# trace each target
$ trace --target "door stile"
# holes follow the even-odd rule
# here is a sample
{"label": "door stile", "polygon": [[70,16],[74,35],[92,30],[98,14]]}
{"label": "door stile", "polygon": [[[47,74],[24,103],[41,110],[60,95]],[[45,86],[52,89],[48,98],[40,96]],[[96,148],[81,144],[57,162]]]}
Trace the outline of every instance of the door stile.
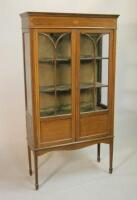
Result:
{"label": "door stile", "polygon": [[71,75],[72,79],[71,77],[72,85],[72,137],[74,142],[76,139],[76,126],[77,128],[76,119],[76,115],[77,111],[76,106],[76,73],[77,75],[76,68],[76,60],[77,56],[76,41],[77,37],[76,35],[76,31],[74,30],[72,30],[71,35],[71,43],[72,59],[72,71]]}
{"label": "door stile", "polygon": [[110,76],[109,85],[109,101],[110,117],[111,122],[110,125],[111,125],[110,128],[111,132],[112,133],[109,133],[113,135],[114,129],[114,104],[115,98],[114,100],[115,94],[115,72],[116,68],[115,70],[116,50],[116,32],[114,29],[112,32],[111,30],[110,37],[110,60],[109,67],[110,65],[109,78]]}
{"label": "door stile", "polygon": [[33,107],[33,130],[35,134],[34,135],[35,147],[38,147],[40,143],[40,123],[39,106],[39,82],[38,61],[38,50],[37,52],[38,46],[37,29],[30,29],[31,47],[31,56],[32,74],[32,85]]}
{"label": "door stile", "polygon": [[75,104],[76,106],[76,142],[79,138],[80,130],[80,93],[79,95],[80,87],[80,83],[79,85],[80,81],[80,58],[79,60],[80,56],[80,34],[79,30],[76,30],[75,33],[75,50],[76,54],[75,57],[75,61],[76,75],[75,73],[76,81],[75,85],[76,100]]}

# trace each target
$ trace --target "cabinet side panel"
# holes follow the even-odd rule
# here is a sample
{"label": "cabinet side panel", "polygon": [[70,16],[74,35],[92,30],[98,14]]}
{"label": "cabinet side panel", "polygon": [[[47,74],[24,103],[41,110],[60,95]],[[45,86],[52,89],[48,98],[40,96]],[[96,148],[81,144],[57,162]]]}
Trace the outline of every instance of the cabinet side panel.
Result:
{"label": "cabinet side panel", "polygon": [[23,32],[23,41],[24,57],[24,71],[25,87],[25,96],[26,112],[26,118],[27,134],[27,139],[30,146],[33,146],[34,142],[33,131],[32,109],[32,92],[31,75],[31,70],[30,53],[30,34],[29,32],[25,32],[24,34]]}

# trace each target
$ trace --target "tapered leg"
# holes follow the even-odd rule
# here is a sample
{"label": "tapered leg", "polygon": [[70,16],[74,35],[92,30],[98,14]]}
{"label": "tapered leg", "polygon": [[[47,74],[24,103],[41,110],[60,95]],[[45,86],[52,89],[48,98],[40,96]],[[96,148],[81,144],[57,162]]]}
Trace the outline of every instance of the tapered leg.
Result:
{"label": "tapered leg", "polygon": [[109,145],[109,173],[112,174],[113,170],[113,140]]}
{"label": "tapered leg", "polygon": [[38,190],[39,189],[38,178],[38,157],[35,151],[34,153],[34,161],[35,175],[35,189]]}
{"label": "tapered leg", "polygon": [[32,169],[31,156],[31,151],[29,145],[28,147],[28,154],[29,166],[29,173],[31,177],[32,175]]}
{"label": "tapered leg", "polygon": [[100,144],[101,143],[97,144],[97,161],[100,162]]}

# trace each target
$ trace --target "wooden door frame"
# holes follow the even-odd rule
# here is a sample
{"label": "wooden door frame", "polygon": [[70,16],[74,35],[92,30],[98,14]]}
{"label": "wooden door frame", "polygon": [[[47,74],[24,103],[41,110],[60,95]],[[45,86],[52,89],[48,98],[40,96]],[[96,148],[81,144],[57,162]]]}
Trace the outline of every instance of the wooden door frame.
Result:
{"label": "wooden door frame", "polygon": [[115,48],[116,38],[116,30],[112,29],[100,29],[98,28],[90,29],[79,28],[81,29],[77,29],[77,37],[76,46],[77,51],[76,68],[76,141],[86,140],[96,138],[94,137],[98,137],[105,136],[105,135],[100,133],[100,134],[93,135],[81,138],[80,133],[80,91],[79,86],[80,68],[80,33],[86,33],[84,32],[93,33],[108,33],[109,35],[109,54],[108,73],[108,110],[93,112],[85,114],[82,115],[86,115],[100,115],[104,113],[108,113],[109,116],[108,116],[110,124],[108,125],[109,127],[109,135],[113,135],[114,116],[114,95],[115,77],[115,52],[116,46]]}
{"label": "wooden door frame", "polygon": [[[33,116],[35,116],[34,123],[34,128],[36,137],[36,144],[35,148],[42,148],[47,146],[47,144],[46,143],[42,143],[40,139],[40,123],[42,119],[42,121],[45,119],[40,117],[39,104],[40,106],[39,87],[39,74],[38,55],[38,33],[42,32],[51,33],[61,33],[66,32],[71,33],[71,53],[72,57],[71,70],[72,90],[71,98],[72,106],[72,113],[71,117],[72,125],[72,140],[68,142],[75,142],[75,119],[76,114],[75,105],[75,84],[76,80],[75,75],[75,56],[76,58],[75,48],[76,44],[75,43],[75,35],[73,29],[65,28],[55,28],[57,29],[51,28],[36,28],[31,30],[31,48],[33,47],[32,52],[32,62],[33,72],[32,76],[33,100]],[[56,143],[52,145],[56,145],[61,144],[60,140]],[[59,118],[57,117],[63,118],[63,114],[62,116],[57,116],[54,118]],[[66,143],[68,143],[67,140]]]}

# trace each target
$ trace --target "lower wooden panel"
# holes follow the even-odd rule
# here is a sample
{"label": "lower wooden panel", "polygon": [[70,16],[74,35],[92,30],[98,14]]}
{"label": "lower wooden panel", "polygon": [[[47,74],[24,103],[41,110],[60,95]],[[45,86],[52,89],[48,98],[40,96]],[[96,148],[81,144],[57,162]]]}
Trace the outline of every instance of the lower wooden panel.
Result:
{"label": "lower wooden panel", "polygon": [[57,117],[59,118],[52,118],[41,120],[40,125],[40,143],[46,146],[49,146],[58,143],[64,143],[69,142],[73,140],[72,129],[72,121],[71,117],[67,118],[61,118]]}
{"label": "lower wooden panel", "polygon": [[95,135],[104,134],[108,134],[109,132],[109,114],[107,113],[103,114],[104,113],[100,114],[95,115],[97,114],[91,115],[93,114],[87,115],[81,115],[80,118],[80,133],[79,137],[82,138],[89,137]]}

